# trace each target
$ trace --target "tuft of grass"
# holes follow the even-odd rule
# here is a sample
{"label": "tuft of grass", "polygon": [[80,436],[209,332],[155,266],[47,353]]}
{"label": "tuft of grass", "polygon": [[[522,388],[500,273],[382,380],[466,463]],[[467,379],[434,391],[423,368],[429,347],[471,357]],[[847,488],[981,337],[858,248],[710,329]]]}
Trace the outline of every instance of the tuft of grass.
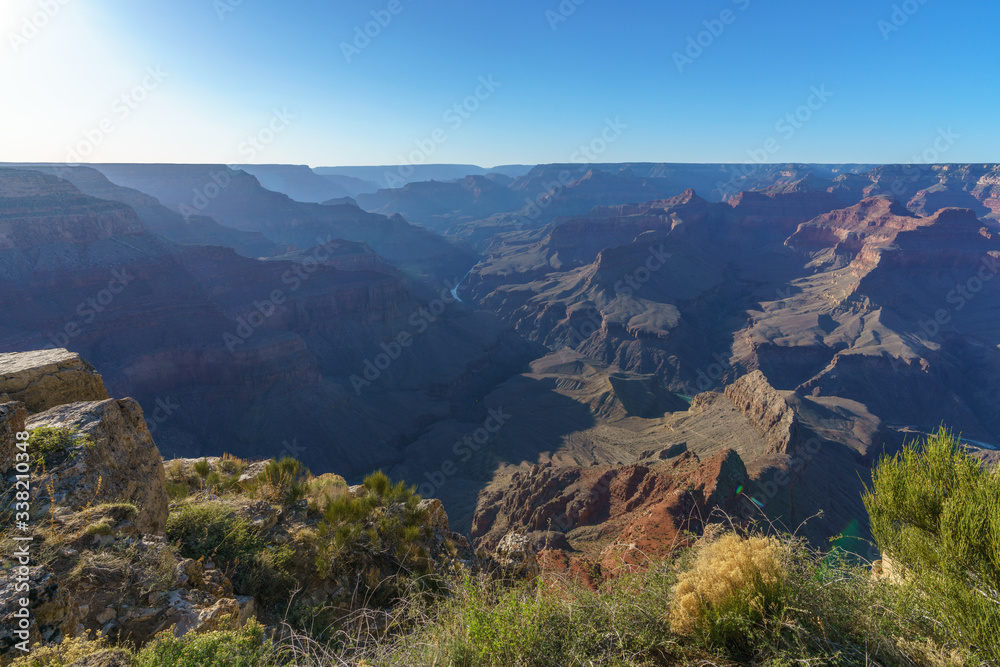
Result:
{"label": "tuft of grass", "polygon": [[266,500],[287,505],[292,505],[305,498],[308,491],[309,470],[299,461],[291,457],[284,457],[280,459],[272,459],[249,487],[254,494]]}
{"label": "tuft of grass", "polygon": [[730,533],[700,547],[691,567],[682,573],[673,594],[674,602],[670,615],[671,630],[682,635],[697,635],[706,645],[724,647],[731,654],[745,654],[751,631],[766,619],[779,616],[785,605],[783,547],[776,538],[761,536],[746,538]]}
{"label": "tuft of grass", "polygon": [[309,504],[309,508],[312,513],[318,513],[335,499],[344,496],[348,493],[348,487],[345,480],[338,475],[327,473],[310,480],[307,487],[306,497]]}
{"label": "tuft of grass", "polygon": [[113,531],[113,528],[109,522],[105,520],[95,524],[91,524],[85,531],[86,536],[101,535],[111,535]]}
{"label": "tuft of grass", "polygon": [[248,465],[247,461],[227,453],[223,453],[218,465],[219,470],[226,475],[239,477],[244,472]]}

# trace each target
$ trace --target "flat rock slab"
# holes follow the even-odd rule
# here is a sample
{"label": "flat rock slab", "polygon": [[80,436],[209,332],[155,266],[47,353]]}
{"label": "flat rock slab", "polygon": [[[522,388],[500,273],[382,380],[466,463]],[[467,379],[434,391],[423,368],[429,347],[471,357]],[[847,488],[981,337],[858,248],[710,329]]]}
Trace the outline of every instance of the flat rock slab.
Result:
{"label": "flat rock slab", "polygon": [[102,379],[95,368],[76,354],[63,348],[25,352],[0,354],[0,403],[14,400],[23,402],[29,411],[35,413],[44,411],[55,406],[81,401],[98,401],[110,398]]}

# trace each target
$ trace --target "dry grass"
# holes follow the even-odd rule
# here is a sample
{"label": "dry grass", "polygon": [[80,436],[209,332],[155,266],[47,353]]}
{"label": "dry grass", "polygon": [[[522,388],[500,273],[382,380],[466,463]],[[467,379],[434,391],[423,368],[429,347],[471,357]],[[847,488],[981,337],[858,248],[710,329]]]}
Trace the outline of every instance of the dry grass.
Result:
{"label": "dry grass", "polygon": [[784,576],[782,566],[785,550],[779,541],[770,537],[755,537],[745,538],[729,533],[700,547],[692,567],[681,574],[674,590],[674,602],[670,615],[671,630],[679,634],[688,635],[700,631],[709,632],[722,614],[733,611],[738,607],[751,617],[764,618],[780,600]]}

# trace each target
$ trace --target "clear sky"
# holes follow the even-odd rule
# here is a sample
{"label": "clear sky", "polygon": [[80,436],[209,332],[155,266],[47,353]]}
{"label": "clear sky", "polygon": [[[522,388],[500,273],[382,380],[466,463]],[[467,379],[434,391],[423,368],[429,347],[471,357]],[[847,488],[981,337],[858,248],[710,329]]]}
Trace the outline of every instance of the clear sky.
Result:
{"label": "clear sky", "polygon": [[907,162],[925,153],[941,162],[1000,162],[1000,56],[995,43],[1000,7],[996,0],[840,0],[576,1],[556,0],[4,0],[0,8],[0,161],[283,163],[322,165],[398,164],[409,161],[481,164],[569,162],[592,143],[599,161],[744,162],[764,157],[770,162]]}

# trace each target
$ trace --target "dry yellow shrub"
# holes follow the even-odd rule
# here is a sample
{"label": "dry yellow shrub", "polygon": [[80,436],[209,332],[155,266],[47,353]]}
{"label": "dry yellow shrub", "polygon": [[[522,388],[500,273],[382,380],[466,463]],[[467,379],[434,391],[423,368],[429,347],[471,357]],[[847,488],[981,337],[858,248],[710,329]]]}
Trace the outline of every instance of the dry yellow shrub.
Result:
{"label": "dry yellow shrub", "polygon": [[316,504],[321,510],[329,501],[348,494],[348,486],[343,477],[330,473],[326,473],[310,480],[306,496],[309,501]]}
{"label": "dry yellow shrub", "polygon": [[752,610],[762,608],[768,596],[775,591],[782,581],[782,556],[785,550],[777,540],[767,537],[753,537],[746,539],[730,533],[702,546],[691,567],[680,575],[673,592],[674,598],[670,616],[671,629],[678,634],[691,634],[710,610],[718,610],[739,598],[742,606]]}
{"label": "dry yellow shrub", "polygon": [[32,647],[30,653],[12,660],[11,667],[62,667],[83,658],[111,648],[103,637],[92,639],[82,637],[64,638],[60,644],[45,646],[38,644]]}

